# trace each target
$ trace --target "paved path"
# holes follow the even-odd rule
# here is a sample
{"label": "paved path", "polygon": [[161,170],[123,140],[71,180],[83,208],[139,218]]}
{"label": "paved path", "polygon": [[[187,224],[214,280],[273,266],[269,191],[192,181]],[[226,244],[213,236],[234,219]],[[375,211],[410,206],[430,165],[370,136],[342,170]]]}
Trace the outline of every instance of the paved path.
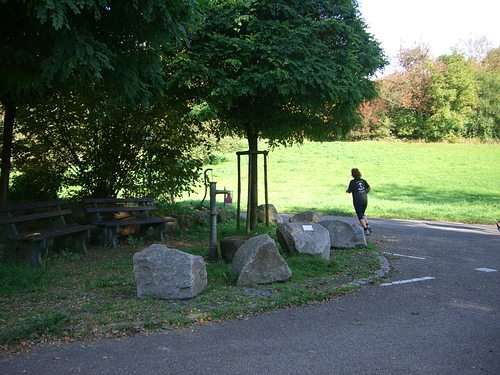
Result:
{"label": "paved path", "polygon": [[152,335],[145,337],[139,336],[121,340],[108,340],[92,343],[75,343],[58,347],[44,347],[27,354],[0,362],[0,374],[277,374],[500,374],[500,233],[492,226],[469,225],[395,220],[371,220],[374,232],[370,239],[388,253],[400,254],[397,258],[390,256],[393,271],[382,285],[369,285],[356,292],[324,303],[278,311],[260,316]]}

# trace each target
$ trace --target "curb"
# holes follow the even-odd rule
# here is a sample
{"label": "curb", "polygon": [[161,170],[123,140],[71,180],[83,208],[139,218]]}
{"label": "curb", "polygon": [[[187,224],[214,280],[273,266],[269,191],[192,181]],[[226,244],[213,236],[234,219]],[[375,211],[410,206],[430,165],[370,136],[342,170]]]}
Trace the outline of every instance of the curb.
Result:
{"label": "curb", "polygon": [[372,276],[365,278],[364,278],[351,282],[341,285],[340,288],[359,287],[368,284],[372,283],[373,279],[378,278],[382,278],[390,272],[390,266],[388,261],[387,258],[382,255],[378,256],[381,266],[381,268]]}

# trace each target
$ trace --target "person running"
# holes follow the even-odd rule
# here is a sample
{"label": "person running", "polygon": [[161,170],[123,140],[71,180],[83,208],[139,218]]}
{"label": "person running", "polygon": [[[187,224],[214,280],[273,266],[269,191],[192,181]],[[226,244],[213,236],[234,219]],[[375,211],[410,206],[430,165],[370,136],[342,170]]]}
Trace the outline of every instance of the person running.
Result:
{"label": "person running", "polygon": [[362,177],[361,172],[356,168],[351,169],[351,175],[353,178],[350,182],[348,187],[345,193],[351,193],[353,198],[353,203],[356,214],[361,225],[364,231],[365,235],[369,235],[371,232],[371,228],[368,223],[365,213],[367,207],[368,201],[367,195],[371,190],[370,186],[367,181],[361,178]]}

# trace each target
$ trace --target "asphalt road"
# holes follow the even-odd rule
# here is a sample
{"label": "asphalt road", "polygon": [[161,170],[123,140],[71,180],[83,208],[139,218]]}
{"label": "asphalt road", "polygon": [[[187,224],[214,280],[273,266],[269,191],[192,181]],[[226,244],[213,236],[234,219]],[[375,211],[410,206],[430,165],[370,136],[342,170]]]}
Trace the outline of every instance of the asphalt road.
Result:
{"label": "asphalt road", "polygon": [[0,374],[379,374],[500,374],[500,234],[494,226],[391,220],[371,220],[374,231],[370,239],[388,253],[393,272],[379,285],[368,285],[353,293],[323,303],[282,310],[263,315],[187,329],[175,330],[149,336],[137,336],[121,340],[75,343],[58,347],[52,346],[41,347],[27,354],[0,361]]}

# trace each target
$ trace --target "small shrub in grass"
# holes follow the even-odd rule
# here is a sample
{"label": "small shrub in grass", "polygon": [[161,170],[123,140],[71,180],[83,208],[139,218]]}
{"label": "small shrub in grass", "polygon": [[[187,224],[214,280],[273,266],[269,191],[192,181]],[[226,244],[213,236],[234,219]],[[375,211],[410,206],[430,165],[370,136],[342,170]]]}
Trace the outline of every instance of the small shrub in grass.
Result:
{"label": "small shrub in grass", "polygon": [[41,290],[50,282],[51,278],[44,269],[38,269],[6,262],[5,264],[0,263],[0,296],[7,296],[19,293],[28,293]]}
{"label": "small shrub in grass", "polygon": [[310,277],[324,276],[333,274],[338,271],[337,263],[333,260],[326,260],[310,254],[301,254],[299,255],[285,255],[285,260],[292,271],[292,276],[294,280],[301,280]]}
{"label": "small shrub in grass", "polygon": [[58,336],[65,331],[70,321],[69,315],[65,313],[50,311],[42,314],[29,317],[26,321],[22,321],[14,327],[9,330],[2,331],[0,334],[0,343],[5,344],[15,344],[24,340],[31,339],[36,339],[45,336]]}

